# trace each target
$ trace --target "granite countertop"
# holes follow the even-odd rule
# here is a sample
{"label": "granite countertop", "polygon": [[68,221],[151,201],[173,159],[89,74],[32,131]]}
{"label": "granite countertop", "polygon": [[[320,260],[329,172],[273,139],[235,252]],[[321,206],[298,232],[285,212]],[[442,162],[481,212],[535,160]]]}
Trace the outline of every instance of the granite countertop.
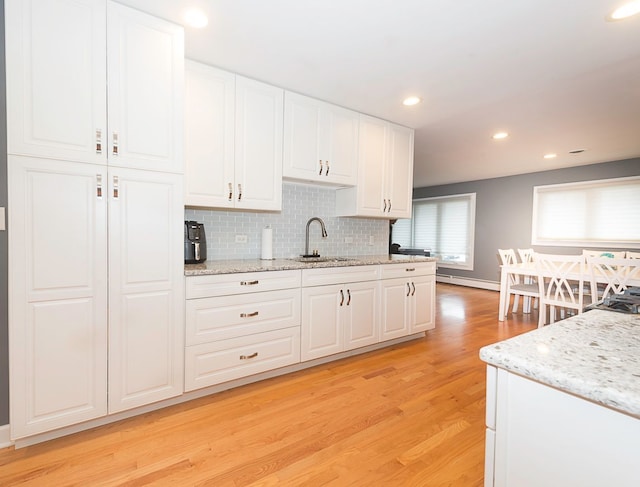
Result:
{"label": "granite countertop", "polygon": [[311,262],[302,262],[292,259],[283,259],[263,260],[257,259],[235,260],[209,260],[201,264],[185,264],[185,276],[212,275],[221,274],[253,272],[310,269],[308,268],[338,267],[368,265],[387,264],[413,262],[436,262],[436,258],[430,257],[404,255],[396,254],[360,256],[334,258],[337,260]]}
{"label": "granite countertop", "polygon": [[593,310],[480,349],[480,358],[487,363],[550,386],[587,399],[633,416],[640,418],[640,315],[626,314],[602,310]]}

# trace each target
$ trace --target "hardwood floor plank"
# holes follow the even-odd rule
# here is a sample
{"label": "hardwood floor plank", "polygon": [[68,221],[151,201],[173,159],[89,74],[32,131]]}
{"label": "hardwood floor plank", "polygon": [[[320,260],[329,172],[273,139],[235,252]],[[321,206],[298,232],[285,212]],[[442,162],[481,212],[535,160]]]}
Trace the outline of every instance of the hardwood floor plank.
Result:
{"label": "hardwood floor plank", "polygon": [[213,395],[63,438],[17,450],[10,448],[0,450],[0,486],[142,486],[146,485],[211,486],[399,486],[482,486],[484,459],[485,364],[478,358],[479,347],[534,329],[537,325],[537,315],[509,314],[503,324],[497,321],[498,292],[437,284],[437,326],[423,338]]}

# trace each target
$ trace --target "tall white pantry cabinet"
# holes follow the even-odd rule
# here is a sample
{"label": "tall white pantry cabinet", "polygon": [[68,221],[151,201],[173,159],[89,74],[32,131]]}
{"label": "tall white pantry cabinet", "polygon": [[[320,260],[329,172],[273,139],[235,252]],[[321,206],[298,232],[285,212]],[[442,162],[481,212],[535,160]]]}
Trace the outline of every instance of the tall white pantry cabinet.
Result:
{"label": "tall white pantry cabinet", "polygon": [[7,79],[9,226],[9,317],[11,437],[18,439],[179,395],[183,390],[183,194],[182,119],[184,34],[181,27],[107,0],[5,0]]}

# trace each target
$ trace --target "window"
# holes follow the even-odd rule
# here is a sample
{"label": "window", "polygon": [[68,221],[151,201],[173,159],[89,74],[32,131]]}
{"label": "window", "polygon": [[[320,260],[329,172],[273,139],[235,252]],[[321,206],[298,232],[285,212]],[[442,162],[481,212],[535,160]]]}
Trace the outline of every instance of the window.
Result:
{"label": "window", "polygon": [[640,177],[623,178],[534,187],[532,227],[532,244],[537,245],[571,246],[582,247],[607,247],[620,248],[637,247],[640,242]]}
{"label": "window", "polygon": [[431,256],[438,258],[438,266],[473,270],[474,231],[475,221],[475,193],[449,196],[414,200],[412,218],[398,221],[393,225],[392,236],[392,242],[396,243],[405,248],[414,248],[427,249],[431,251]]}

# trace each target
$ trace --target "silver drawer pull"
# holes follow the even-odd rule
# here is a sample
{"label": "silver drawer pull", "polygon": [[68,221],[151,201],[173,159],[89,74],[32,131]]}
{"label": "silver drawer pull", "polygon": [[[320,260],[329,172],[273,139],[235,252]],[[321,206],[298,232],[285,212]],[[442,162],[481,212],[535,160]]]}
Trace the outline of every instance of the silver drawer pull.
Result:
{"label": "silver drawer pull", "polygon": [[253,281],[242,281],[241,280],[240,285],[244,286],[255,285],[256,285],[260,282],[257,280]]}
{"label": "silver drawer pull", "polygon": [[240,355],[240,360],[246,360],[254,358],[258,356],[258,352],[254,352],[253,354],[249,355]]}
{"label": "silver drawer pull", "polygon": [[258,316],[259,312],[257,311],[250,313],[241,313],[240,316],[242,318],[244,318]]}
{"label": "silver drawer pull", "polygon": [[405,269],[407,272],[411,272],[415,271],[415,268],[407,268]]}

